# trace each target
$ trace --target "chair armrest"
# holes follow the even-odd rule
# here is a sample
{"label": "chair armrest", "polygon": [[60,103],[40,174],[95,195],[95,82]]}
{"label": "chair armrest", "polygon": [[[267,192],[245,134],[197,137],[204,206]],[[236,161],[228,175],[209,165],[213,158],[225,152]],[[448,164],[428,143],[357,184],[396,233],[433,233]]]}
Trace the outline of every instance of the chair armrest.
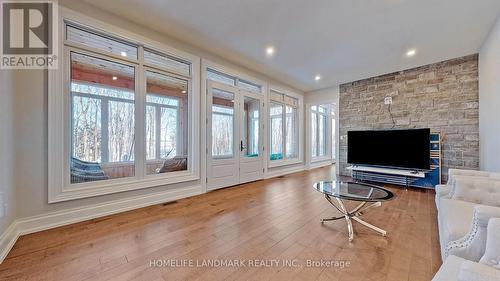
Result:
{"label": "chair armrest", "polygon": [[441,198],[450,198],[450,194],[452,190],[452,186],[450,185],[436,185],[435,187],[436,197]]}
{"label": "chair armrest", "polygon": [[457,281],[458,276],[457,276],[461,265],[464,261],[464,259],[452,255],[450,256],[444,260],[441,266],[438,271],[433,278],[432,281]]}
{"label": "chair armrest", "polygon": [[487,231],[486,246],[484,255],[480,258],[480,263],[485,264],[500,270],[500,218],[491,218],[488,223]]}
{"label": "chair armrest", "polygon": [[458,277],[458,281],[468,281],[472,280],[477,281],[491,281],[500,280],[500,271],[493,268],[489,266],[482,264],[466,260],[461,263],[459,270]]}
{"label": "chair armrest", "polygon": [[446,245],[444,257],[446,258],[450,255],[454,255],[472,261],[479,261],[485,252],[487,233],[487,228],[490,218],[500,218],[500,207],[484,206],[477,206],[474,208],[471,228],[466,236],[454,241],[451,241]]}

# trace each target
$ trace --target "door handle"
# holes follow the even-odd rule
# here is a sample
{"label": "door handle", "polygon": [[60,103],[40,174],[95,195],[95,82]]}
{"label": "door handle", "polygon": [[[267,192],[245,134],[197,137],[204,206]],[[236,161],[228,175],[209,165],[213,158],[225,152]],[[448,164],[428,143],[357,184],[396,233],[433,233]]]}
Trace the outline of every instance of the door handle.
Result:
{"label": "door handle", "polygon": [[244,147],[243,142],[241,139],[240,144],[240,150],[241,152],[247,147]]}

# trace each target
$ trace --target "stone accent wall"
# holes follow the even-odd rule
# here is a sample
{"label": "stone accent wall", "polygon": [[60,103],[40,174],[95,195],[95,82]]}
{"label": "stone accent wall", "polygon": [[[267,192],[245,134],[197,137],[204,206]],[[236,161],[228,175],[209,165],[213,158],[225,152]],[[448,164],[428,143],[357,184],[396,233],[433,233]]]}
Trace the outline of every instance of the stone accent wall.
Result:
{"label": "stone accent wall", "polygon": [[477,169],[479,165],[479,130],[478,55],[472,55],[450,60],[407,70],[340,85],[340,103],[339,108],[340,128],[340,154],[338,164],[340,175],[350,175],[347,166],[347,130],[382,129],[392,128],[393,124],[389,111],[388,105],[384,105],[384,98],[390,96],[393,100],[391,107],[396,129],[419,128],[430,128],[434,132],[441,132],[443,140],[443,180],[447,179],[447,172],[449,168],[458,168]]}

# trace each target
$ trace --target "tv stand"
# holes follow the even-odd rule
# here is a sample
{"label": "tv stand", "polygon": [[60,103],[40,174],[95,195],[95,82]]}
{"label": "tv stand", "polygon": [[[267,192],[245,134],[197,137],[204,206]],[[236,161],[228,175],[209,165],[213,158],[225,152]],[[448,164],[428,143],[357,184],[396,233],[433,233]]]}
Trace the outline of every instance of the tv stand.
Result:
{"label": "tv stand", "polygon": [[373,167],[367,166],[356,165],[346,168],[352,171],[352,177],[356,180],[361,181],[365,181],[380,182],[405,186],[406,188],[412,185],[412,183],[419,179],[425,178],[426,176],[424,171],[412,170],[389,168]]}
{"label": "tv stand", "polygon": [[385,168],[357,165],[356,164],[346,169],[351,170],[352,178],[358,181],[369,181],[400,185],[405,186],[406,188],[410,186],[433,189],[437,185],[441,183],[441,135],[438,133],[431,133],[430,138],[430,170],[409,170]]}

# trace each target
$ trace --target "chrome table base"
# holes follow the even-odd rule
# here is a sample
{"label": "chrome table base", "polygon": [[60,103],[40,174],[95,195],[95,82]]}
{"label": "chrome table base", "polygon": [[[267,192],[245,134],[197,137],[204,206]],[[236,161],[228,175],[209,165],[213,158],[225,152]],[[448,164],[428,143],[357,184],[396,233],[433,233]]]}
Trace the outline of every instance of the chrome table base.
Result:
{"label": "chrome table base", "polygon": [[382,202],[376,202],[368,204],[370,202],[363,202],[349,212],[340,198],[335,198],[338,204],[338,205],[333,202],[331,197],[325,194],[325,197],[331,205],[333,205],[343,216],[326,218],[321,219],[321,223],[342,219],[346,220],[347,224],[349,239],[350,243],[354,238],[354,234],[353,230],[352,221],[353,220],[368,228],[377,232],[383,236],[387,235],[386,231],[364,221],[359,218],[365,210],[375,207],[380,207]]}

